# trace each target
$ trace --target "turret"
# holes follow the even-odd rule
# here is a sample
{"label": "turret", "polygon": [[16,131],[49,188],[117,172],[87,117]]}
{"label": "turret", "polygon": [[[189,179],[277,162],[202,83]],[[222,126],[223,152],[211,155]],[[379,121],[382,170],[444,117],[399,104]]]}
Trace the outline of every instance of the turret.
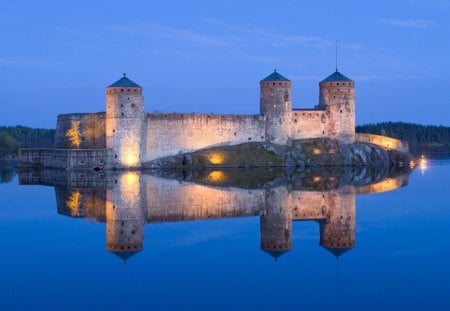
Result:
{"label": "turret", "polygon": [[315,107],[327,110],[328,126],[327,131],[330,138],[341,140],[348,143],[351,143],[355,141],[355,103],[354,82],[337,70],[335,72],[319,83],[320,90],[319,105]]}
{"label": "turret", "polygon": [[291,135],[291,118],[290,118],[292,109],[291,98],[291,81],[280,74],[276,70],[271,74],[260,81],[260,108],[261,114],[266,117],[265,140],[269,142],[280,144],[285,144]]}
{"label": "turret", "polygon": [[106,88],[106,147],[109,151],[109,163],[111,163],[111,168],[136,168],[140,167],[141,163],[144,139],[143,140],[144,126],[144,102],[142,92],[143,88],[129,79],[125,75],[120,79]]}

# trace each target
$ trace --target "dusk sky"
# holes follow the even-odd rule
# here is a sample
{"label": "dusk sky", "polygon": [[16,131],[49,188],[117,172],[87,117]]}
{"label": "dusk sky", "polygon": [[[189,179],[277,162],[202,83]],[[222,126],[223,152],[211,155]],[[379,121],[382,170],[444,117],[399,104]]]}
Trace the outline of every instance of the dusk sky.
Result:
{"label": "dusk sky", "polygon": [[384,121],[399,121],[450,126],[450,0],[307,1],[247,1],[199,1],[114,1],[10,1],[0,0],[0,34],[1,38],[0,61],[0,91],[1,101],[0,125],[19,125],[54,128],[57,114],[75,112],[96,112],[105,110],[105,87],[119,79],[124,74],[144,88],[145,111],[250,114],[259,113],[259,81],[275,69],[293,81],[293,108],[311,108],[318,103],[318,82],[335,71],[335,41],[338,40],[338,69],[356,82],[356,123],[360,124]]}

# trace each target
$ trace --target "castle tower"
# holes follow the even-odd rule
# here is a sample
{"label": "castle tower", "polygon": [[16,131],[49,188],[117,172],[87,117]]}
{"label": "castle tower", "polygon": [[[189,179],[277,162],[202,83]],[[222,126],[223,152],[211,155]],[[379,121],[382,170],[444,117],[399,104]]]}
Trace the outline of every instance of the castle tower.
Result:
{"label": "castle tower", "polygon": [[118,182],[113,184],[113,188],[107,189],[106,198],[106,221],[107,249],[125,261],[133,255],[142,250],[142,244],[144,237],[144,228],[145,218],[142,204],[140,186],[140,172],[132,171],[119,174],[114,180]]}
{"label": "castle tower", "polygon": [[140,167],[143,156],[141,151],[145,150],[142,145],[146,141],[143,137],[144,129],[144,102],[142,92],[143,88],[129,79],[125,75],[120,79],[106,88],[106,148],[109,149],[109,163],[111,163],[111,168],[136,168]]}
{"label": "castle tower", "polygon": [[337,70],[335,72],[319,83],[320,91],[319,105],[315,107],[325,109],[327,110],[328,127],[327,131],[330,138],[341,140],[348,143],[351,143],[355,141],[355,105],[354,82]]}
{"label": "castle tower", "polygon": [[330,193],[328,203],[328,209],[326,219],[320,223],[320,245],[325,248],[337,257],[354,247],[355,243],[355,189],[349,187]]}
{"label": "castle tower", "polygon": [[261,241],[261,249],[269,254],[276,259],[288,251],[292,248],[292,216],[289,208],[288,199],[288,195],[286,187],[278,187],[280,188],[268,189],[266,192],[266,196],[264,209],[260,219]]}
{"label": "castle tower", "polygon": [[280,74],[276,70],[271,74],[260,81],[260,113],[266,117],[265,140],[269,142],[280,144],[285,144],[291,136],[291,113],[292,109],[291,98],[291,81]]}

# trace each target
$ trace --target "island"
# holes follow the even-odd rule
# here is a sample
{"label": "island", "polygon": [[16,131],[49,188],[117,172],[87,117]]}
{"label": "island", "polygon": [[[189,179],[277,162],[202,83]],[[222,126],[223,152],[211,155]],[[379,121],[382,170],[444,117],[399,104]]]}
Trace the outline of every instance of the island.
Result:
{"label": "island", "polygon": [[255,115],[188,114],[180,113],[144,113],[143,88],[125,76],[106,88],[106,112],[62,114],[58,116],[55,136],[55,148],[31,148],[19,150],[18,166],[67,169],[117,170],[125,169],[170,168],[252,167],[291,166],[301,167],[320,166],[403,166],[409,162],[409,148],[407,143],[387,136],[355,133],[355,82],[337,70],[319,83],[319,103],[312,108],[293,108],[291,100],[291,81],[276,71],[260,81],[260,113]]}

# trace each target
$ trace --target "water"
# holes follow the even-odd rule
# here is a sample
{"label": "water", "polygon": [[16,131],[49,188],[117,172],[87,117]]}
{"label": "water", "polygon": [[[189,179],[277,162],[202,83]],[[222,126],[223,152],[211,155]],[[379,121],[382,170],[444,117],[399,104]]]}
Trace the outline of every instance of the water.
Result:
{"label": "water", "polygon": [[0,259],[0,310],[113,310],[140,308],[155,310],[274,310],[286,307],[308,310],[402,310],[449,309],[450,303],[447,294],[450,283],[450,207],[449,192],[450,160],[430,161],[426,170],[416,169],[409,175],[383,172],[352,171],[335,171],[286,174],[274,171],[264,175],[250,172],[250,177],[226,171],[216,171],[195,175],[185,173],[157,176],[132,172],[122,174],[68,175],[62,172],[23,172],[17,175],[3,169],[0,187],[0,244],[2,248]]}

